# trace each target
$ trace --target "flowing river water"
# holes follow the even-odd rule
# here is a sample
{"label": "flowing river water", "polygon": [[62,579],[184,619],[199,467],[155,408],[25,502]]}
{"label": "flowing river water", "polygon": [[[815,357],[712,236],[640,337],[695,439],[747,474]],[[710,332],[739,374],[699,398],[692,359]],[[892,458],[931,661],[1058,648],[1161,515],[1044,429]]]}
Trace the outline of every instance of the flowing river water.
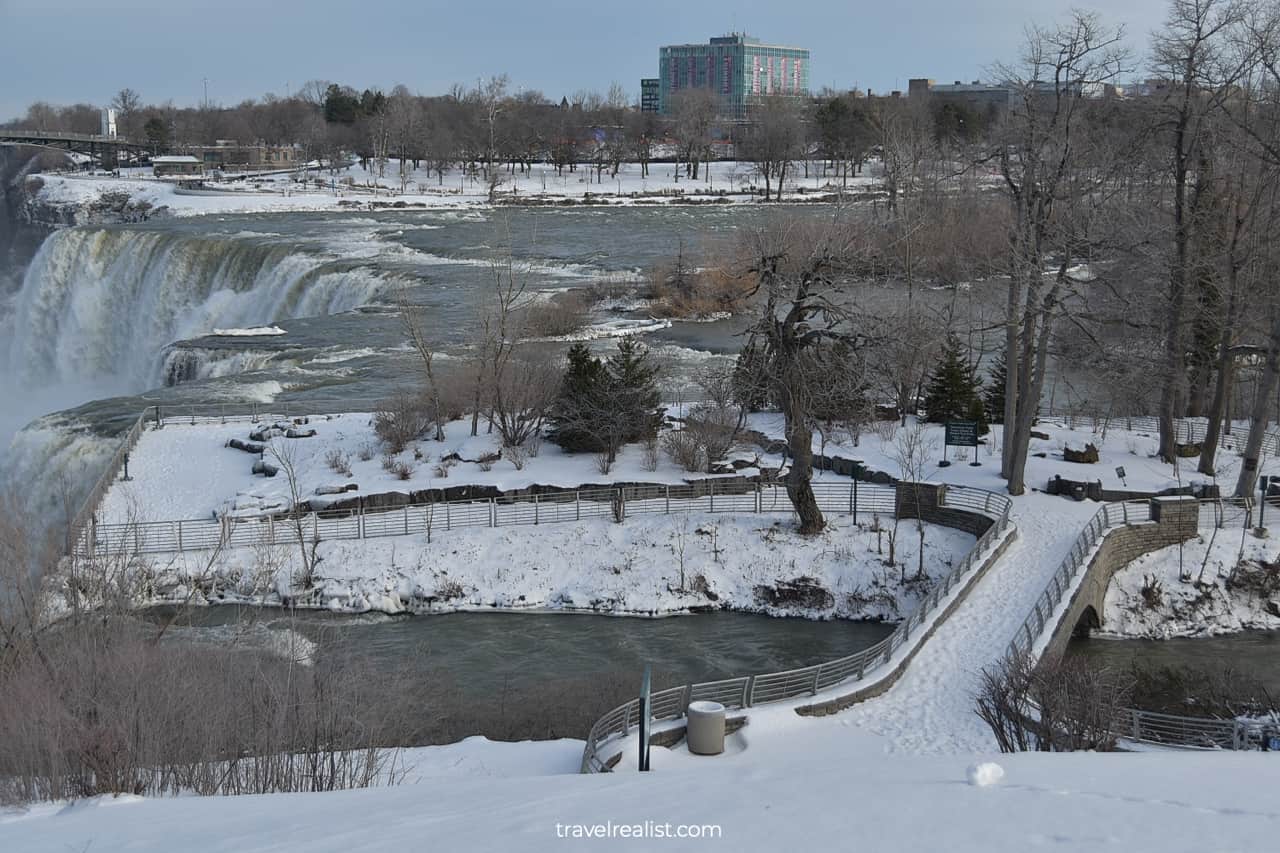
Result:
{"label": "flowing river water", "polygon": [[[585,334],[603,348],[622,324],[639,330],[666,369],[666,386],[676,394],[697,366],[737,352],[745,319],[655,323],[631,293],[650,269],[678,255],[722,254],[742,230],[779,208],[714,206],[306,213],[207,216],[130,225],[83,226],[52,231],[33,252],[0,255],[0,444],[0,484],[22,490],[33,508],[51,509],[67,497],[58,481],[87,486],[143,405],[255,400],[375,399],[410,380],[416,369],[396,308],[400,298],[425,307],[431,334],[446,358],[461,356],[493,273],[492,262],[510,252],[513,267],[529,289],[547,296],[566,289],[601,286],[619,295],[592,313]],[[738,614],[655,620],[539,615],[460,614],[416,619],[302,619],[297,630],[324,641],[329,654],[356,647],[372,651],[380,665],[418,672],[444,667],[477,691],[507,680],[636,668],[659,660],[675,680],[702,679],[798,666],[853,652],[883,637],[886,626],[851,623],[809,623]],[[1116,660],[1134,654],[1160,661],[1236,660],[1280,689],[1274,634],[1156,643],[1093,641],[1078,650]],[[964,298],[984,313],[1001,304],[1000,283],[975,284]],[[215,331],[275,325],[284,335],[215,335]],[[783,209],[796,216],[830,217],[829,208]],[[211,610],[203,619],[233,619],[234,610]]]}

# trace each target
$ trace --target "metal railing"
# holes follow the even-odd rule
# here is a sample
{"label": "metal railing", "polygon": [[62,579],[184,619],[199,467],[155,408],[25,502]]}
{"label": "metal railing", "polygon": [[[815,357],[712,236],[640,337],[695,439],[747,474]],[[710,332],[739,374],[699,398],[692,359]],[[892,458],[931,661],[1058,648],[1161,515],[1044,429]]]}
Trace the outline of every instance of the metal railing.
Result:
{"label": "metal railing", "polygon": [[[1089,521],[1053,575],[1009,645],[1007,653],[1010,658],[1033,654],[1036,643],[1046,630],[1055,629],[1052,619],[1058,606],[1072,594],[1081,579],[1092,550],[1112,531],[1123,526],[1151,521],[1149,501],[1104,504]],[[1177,716],[1135,709],[1125,709],[1114,725],[1114,734],[1123,739],[1185,749],[1249,749],[1259,736],[1260,728],[1242,721]],[[1197,529],[1209,527],[1250,526],[1252,517],[1252,500],[1199,501]]]}
{"label": "metal railing", "polygon": [[[624,519],[632,514],[718,513],[794,513],[784,486],[749,482],[707,480],[681,485],[611,486],[553,493],[419,503],[391,507],[321,510],[298,515],[289,514],[102,524],[89,521],[75,544],[75,554],[87,556],[159,554],[218,548],[297,544],[300,534],[305,544],[329,540],[350,540],[439,533],[461,528],[550,524],[596,518]],[[818,505],[825,512],[893,516],[895,497],[894,487],[848,483],[813,483]]]}
{"label": "metal railing", "polygon": [[[1056,413],[1044,408],[1038,415],[1039,419],[1061,422],[1070,428],[1107,429],[1121,429],[1157,434],[1159,430],[1159,419],[1152,416],[1118,416],[1103,418],[1093,416]],[[1175,420],[1174,427],[1175,440],[1180,444],[1189,444],[1203,441],[1207,436],[1209,422],[1207,418],[1181,418]],[[1248,425],[1224,421],[1219,431],[1218,444],[1219,450],[1242,451],[1246,445],[1250,431]],[[1280,428],[1273,426],[1267,428],[1262,437],[1261,452],[1271,455],[1280,455]]]}
{"label": "metal railing", "polygon": [[[79,510],[68,525],[66,548],[70,554],[83,540],[111,486],[120,475],[128,456],[136,446],[148,424],[161,424],[167,420],[192,424],[205,423],[257,422],[334,414],[346,414],[376,410],[379,404],[377,400],[343,399],[261,403],[255,402],[150,406],[144,409],[125,433],[119,446],[107,463],[101,475],[86,495]],[[179,522],[161,522],[172,525]]]}
{"label": "metal railing", "polygon": [[[651,719],[658,722],[682,718],[690,702],[707,699],[719,702],[731,710],[813,694],[850,679],[860,679],[870,672],[887,665],[896,651],[918,634],[930,616],[956,587],[980,564],[983,557],[1010,529],[1009,512],[1013,502],[1006,496],[977,489],[946,486],[942,507],[983,516],[993,521],[965,557],[927,595],[916,610],[896,626],[890,635],[872,646],[845,657],[797,669],[677,686],[653,693]],[[633,699],[602,716],[592,727],[587,737],[581,767],[582,773],[599,772],[608,769],[600,750],[614,740],[627,736],[639,722],[640,699]]]}

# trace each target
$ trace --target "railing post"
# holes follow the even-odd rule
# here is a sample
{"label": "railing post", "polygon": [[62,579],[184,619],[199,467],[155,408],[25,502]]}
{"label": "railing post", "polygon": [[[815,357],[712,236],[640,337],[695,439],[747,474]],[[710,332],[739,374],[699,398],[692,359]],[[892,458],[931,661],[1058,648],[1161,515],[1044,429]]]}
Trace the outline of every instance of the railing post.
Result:
{"label": "railing post", "polygon": [[665,486],[665,514],[670,514],[670,485]]}
{"label": "railing post", "polygon": [[451,528],[450,503],[446,500],[444,503],[446,518],[446,529],[448,532]]}
{"label": "railing post", "polygon": [[821,672],[821,663],[815,669],[814,677],[811,692],[814,696],[818,692],[819,686],[818,688]]}
{"label": "railing post", "polygon": [[709,483],[709,512],[715,512],[714,504],[715,480],[710,480]]}
{"label": "railing post", "polygon": [[184,550],[183,543],[182,521],[177,521],[177,537],[178,551],[181,552]]}
{"label": "railing post", "polygon": [[498,521],[496,507],[496,498],[490,498],[490,526],[496,528],[498,525]]}
{"label": "railing post", "polygon": [[751,707],[753,699],[755,676],[753,675],[747,678],[743,687],[743,691],[742,708]]}
{"label": "railing post", "polygon": [[535,493],[533,502],[534,506],[534,521],[535,527],[539,522],[539,497]]}
{"label": "railing post", "polygon": [[580,520],[580,491],[575,491],[575,520]]}
{"label": "railing post", "polygon": [[408,536],[409,530],[409,524],[408,505],[406,504],[403,509],[403,522],[404,534]]}

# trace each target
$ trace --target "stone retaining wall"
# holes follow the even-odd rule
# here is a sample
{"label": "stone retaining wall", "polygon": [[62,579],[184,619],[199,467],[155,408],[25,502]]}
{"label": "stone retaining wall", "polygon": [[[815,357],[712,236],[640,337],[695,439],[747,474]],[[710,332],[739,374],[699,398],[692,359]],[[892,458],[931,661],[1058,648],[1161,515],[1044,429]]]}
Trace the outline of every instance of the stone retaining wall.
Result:
{"label": "stone retaining wall", "polygon": [[1186,541],[1198,535],[1199,523],[1199,503],[1194,497],[1152,497],[1150,504],[1150,520],[1114,528],[1107,532],[1093,553],[1063,615],[1056,624],[1041,659],[1061,657],[1078,624],[1088,628],[1101,627],[1106,591],[1115,573],[1139,557],[1157,550]]}

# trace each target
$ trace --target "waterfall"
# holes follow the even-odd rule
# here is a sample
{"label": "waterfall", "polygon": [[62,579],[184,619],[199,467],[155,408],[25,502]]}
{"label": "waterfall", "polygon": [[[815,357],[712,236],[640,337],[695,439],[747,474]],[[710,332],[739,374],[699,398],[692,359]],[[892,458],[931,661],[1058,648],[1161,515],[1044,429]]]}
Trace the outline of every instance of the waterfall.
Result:
{"label": "waterfall", "polygon": [[355,262],[300,250],[295,246],[242,237],[114,227],[94,228],[79,227],[58,231],[47,238],[27,270],[10,316],[0,322],[0,331],[8,332],[7,373],[26,385],[96,381],[103,379],[122,380],[139,391],[162,383],[163,350],[171,341],[198,336],[217,328],[264,324],[284,319],[342,312],[370,301],[385,283],[374,271]]}

